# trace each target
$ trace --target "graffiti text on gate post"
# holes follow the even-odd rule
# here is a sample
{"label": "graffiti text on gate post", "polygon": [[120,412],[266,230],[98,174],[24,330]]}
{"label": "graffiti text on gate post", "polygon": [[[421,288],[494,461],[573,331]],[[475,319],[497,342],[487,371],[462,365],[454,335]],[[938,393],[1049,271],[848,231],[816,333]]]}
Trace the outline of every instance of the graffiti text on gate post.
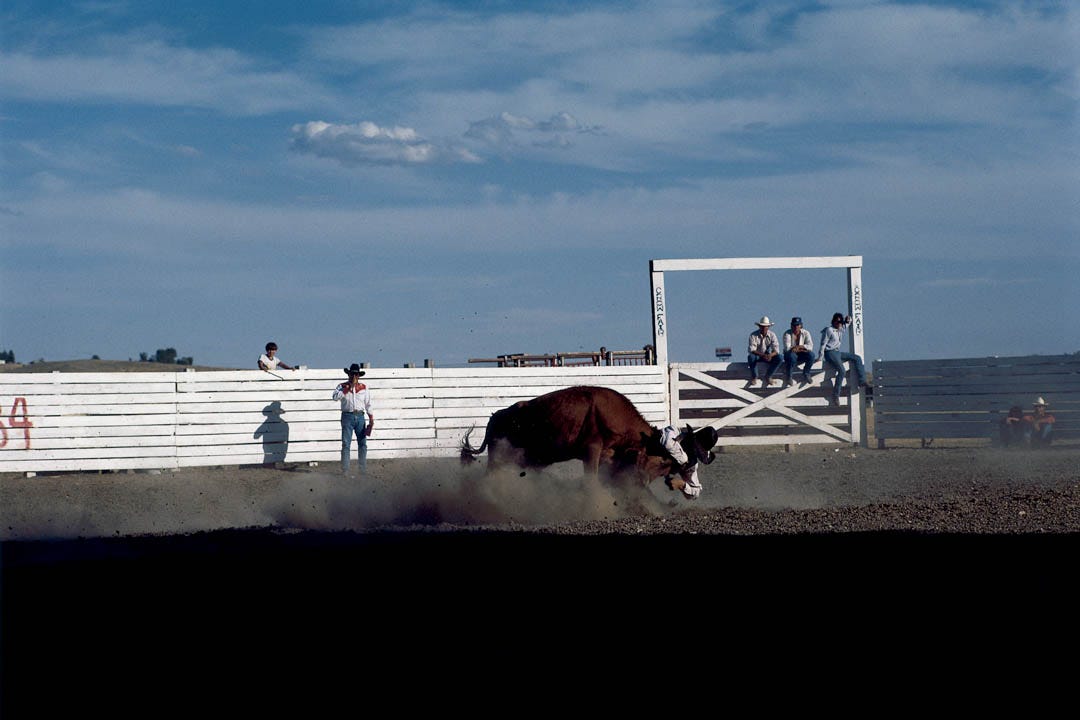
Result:
{"label": "graffiti text on gate post", "polygon": [[855,335],[862,335],[862,312],[861,289],[861,285],[854,285],[852,292],[853,324],[853,331]]}
{"label": "graffiti text on gate post", "polygon": [[665,331],[665,318],[663,292],[662,288],[658,287],[655,290],[655,318],[657,335],[664,335]]}

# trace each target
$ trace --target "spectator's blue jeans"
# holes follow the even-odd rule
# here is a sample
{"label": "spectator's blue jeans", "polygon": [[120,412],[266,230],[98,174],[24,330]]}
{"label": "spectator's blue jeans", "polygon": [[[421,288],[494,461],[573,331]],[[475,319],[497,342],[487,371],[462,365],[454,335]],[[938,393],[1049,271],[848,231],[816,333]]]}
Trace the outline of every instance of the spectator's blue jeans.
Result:
{"label": "spectator's blue jeans", "polygon": [[792,350],[787,350],[784,355],[785,361],[785,374],[786,380],[790,383],[792,375],[792,368],[802,363],[804,375],[809,376],[814,359],[813,354],[805,351],[801,352],[796,352]]}
{"label": "spectator's blue jeans", "polygon": [[1035,430],[1033,424],[1029,423],[1024,423],[1025,427],[1024,434],[1024,438],[1026,443],[1031,446],[1051,445],[1053,424],[1044,424],[1040,430]]}
{"label": "spectator's blue jeans", "polygon": [[845,372],[843,363],[850,360],[857,374],[859,384],[866,383],[866,377],[864,365],[861,357],[855,354],[833,350],[826,350],[823,354],[825,364],[834,368],[838,372],[834,381],[832,394],[834,398],[839,398],[841,386]]}
{"label": "spectator's blue jeans", "polygon": [[342,412],[341,417],[342,436],[341,459],[342,473],[348,473],[350,466],[351,446],[353,435],[357,437],[358,449],[358,461],[361,475],[366,471],[367,439],[365,432],[365,416],[363,412],[350,413]]}
{"label": "spectator's blue jeans", "polygon": [[778,355],[769,361],[764,361],[758,356],[750,353],[747,360],[751,376],[751,380],[757,378],[757,374],[756,367],[759,362],[767,365],[767,369],[764,378],[767,382],[774,373],[781,363],[781,356]]}

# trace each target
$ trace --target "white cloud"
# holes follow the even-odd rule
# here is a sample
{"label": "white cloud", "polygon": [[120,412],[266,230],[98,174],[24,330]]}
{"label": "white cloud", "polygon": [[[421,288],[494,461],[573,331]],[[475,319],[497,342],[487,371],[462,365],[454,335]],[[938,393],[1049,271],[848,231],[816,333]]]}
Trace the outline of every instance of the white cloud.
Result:
{"label": "white cloud", "polygon": [[292,148],[297,151],[335,160],[345,165],[420,165],[438,162],[451,163],[463,162],[467,163],[480,162],[478,158],[466,149],[433,142],[423,138],[413,128],[401,127],[381,127],[369,121],[348,125],[333,124],[322,121],[312,121],[292,126]]}

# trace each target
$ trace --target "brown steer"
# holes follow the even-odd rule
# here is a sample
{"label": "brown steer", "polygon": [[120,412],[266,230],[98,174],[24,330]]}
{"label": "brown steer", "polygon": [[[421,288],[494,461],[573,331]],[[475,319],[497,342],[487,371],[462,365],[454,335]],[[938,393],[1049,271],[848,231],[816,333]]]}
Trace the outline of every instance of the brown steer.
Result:
{"label": "brown steer", "polygon": [[711,450],[718,438],[715,429],[707,426],[694,434],[689,425],[677,440],[687,457],[680,463],[662,443],[663,432],[648,423],[629,399],[615,391],[604,387],[576,386],[545,394],[529,401],[522,401],[494,413],[488,423],[485,437],[478,449],[469,444],[469,431],[462,442],[461,459],[463,464],[471,462],[487,448],[489,470],[503,464],[514,464],[521,467],[543,467],[559,462],[577,459],[583,461],[586,475],[597,477],[602,464],[616,478],[628,472],[644,485],[659,477],[680,476],[668,481],[669,488],[681,490],[688,497],[694,497],[699,487],[696,475],[698,461],[709,464],[715,457]]}

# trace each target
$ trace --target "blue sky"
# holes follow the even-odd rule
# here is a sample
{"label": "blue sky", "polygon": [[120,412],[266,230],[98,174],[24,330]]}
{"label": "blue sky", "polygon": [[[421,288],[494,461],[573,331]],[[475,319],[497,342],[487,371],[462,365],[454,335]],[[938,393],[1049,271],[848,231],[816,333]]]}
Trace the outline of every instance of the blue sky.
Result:
{"label": "blue sky", "polygon": [[[0,345],[19,359],[130,358],[168,346],[204,365],[248,368],[271,338],[286,362],[334,368],[356,361],[389,368],[430,358],[443,367],[504,353],[639,348],[650,341],[649,259],[825,255],[863,255],[867,356],[897,359],[1076,352],[1075,313],[1080,307],[1080,12],[1068,2],[281,2],[3,1],[0,5]],[[667,277],[671,360],[709,361],[716,346],[740,347],[764,313],[783,325],[796,313],[816,332],[846,302],[843,270],[676,273]]]}

